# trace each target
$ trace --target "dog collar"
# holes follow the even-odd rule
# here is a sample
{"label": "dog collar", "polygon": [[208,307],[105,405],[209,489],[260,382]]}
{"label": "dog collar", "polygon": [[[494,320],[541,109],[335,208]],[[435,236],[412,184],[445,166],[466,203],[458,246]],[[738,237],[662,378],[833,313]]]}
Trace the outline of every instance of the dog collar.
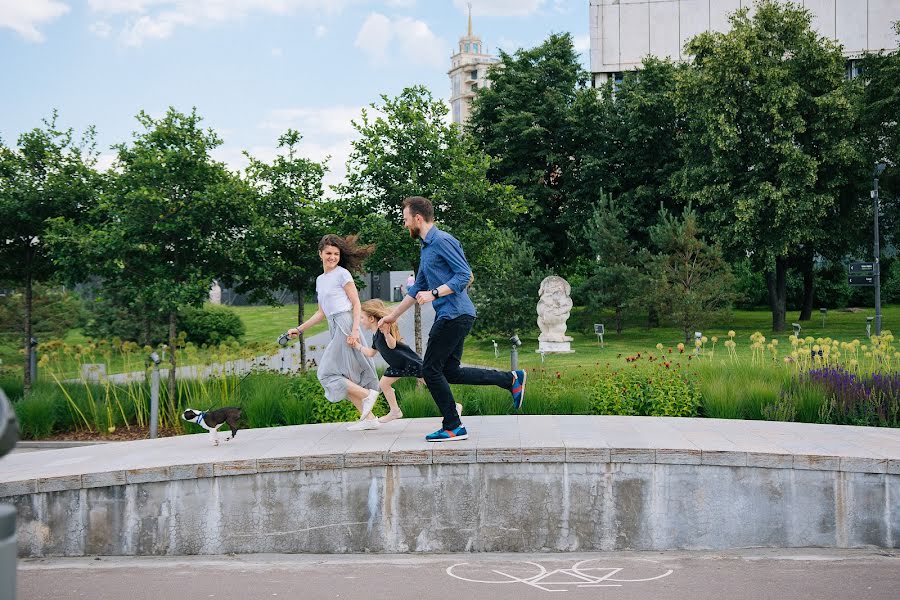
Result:
{"label": "dog collar", "polygon": [[197,417],[196,416],[193,422],[197,424],[201,424],[201,422],[206,413],[207,412],[200,412]]}

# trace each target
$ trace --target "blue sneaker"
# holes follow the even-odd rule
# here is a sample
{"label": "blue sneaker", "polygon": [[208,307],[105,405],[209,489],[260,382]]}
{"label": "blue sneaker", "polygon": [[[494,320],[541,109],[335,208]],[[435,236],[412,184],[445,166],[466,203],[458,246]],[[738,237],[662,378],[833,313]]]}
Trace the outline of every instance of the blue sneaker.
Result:
{"label": "blue sneaker", "polygon": [[453,430],[448,430],[442,429],[425,436],[426,441],[433,442],[438,442],[464,440],[468,438],[467,430],[461,425]]}
{"label": "blue sneaker", "polygon": [[526,370],[517,370],[512,372],[514,379],[511,391],[514,409],[519,411],[524,401],[525,387],[527,376]]}

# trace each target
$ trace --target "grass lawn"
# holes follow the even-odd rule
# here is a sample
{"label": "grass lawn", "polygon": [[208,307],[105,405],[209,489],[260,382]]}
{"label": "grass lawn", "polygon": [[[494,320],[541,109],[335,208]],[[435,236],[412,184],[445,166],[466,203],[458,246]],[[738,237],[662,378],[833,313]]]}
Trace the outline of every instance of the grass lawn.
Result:
{"label": "grass lawn", "polygon": [[[281,307],[254,306],[230,307],[238,313],[246,328],[246,333],[242,341],[251,342],[275,342],[279,336],[288,329],[297,325],[298,305],[286,305]],[[307,337],[327,330],[327,323],[323,321],[305,332]],[[306,303],[304,309],[304,319],[308,319],[319,307],[314,303]]]}
{"label": "grass lawn", "polygon": [[[538,344],[536,331],[521,336],[523,344],[519,349],[519,365],[523,367],[542,367],[563,371],[576,368],[618,368],[626,364],[625,358],[638,352],[659,354],[655,344],[662,343],[666,354],[670,346],[677,355],[676,345],[684,339],[680,330],[671,327],[647,328],[640,317],[626,321],[621,335],[615,333],[611,314],[592,318],[576,309],[569,321],[569,334],[573,337],[572,354],[545,355],[544,362],[536,351]],[[796,321],[797,312],[787,313],[788,331],[773,336],[771,329],[771,313],[761,309],[752,311],[734,311],[730,319],[706,328],[702,331],[710,340],[706,347],[707,365],[730,361],[725,344],[728,329],[736,332],[736,352],[739,359],[747,359],[751,354],[749,336],[758,330],[768,338],[779,337],[784,351],[789,348],[790,323]],[[278,307],[260,306],[233,307],[247,327],[242,342],[246,344],[273,344],[279,335],[297,323],[297,304]],[[855,312],[832,310],[828,312],[824,328],[820,314],[817,310],[812,319],[801,324],[803,336],[828,337],[845,341],[865,338],[866,316],[874,316],[874,308],[867,308]],[[480,340],[470,336],[466,344],[463,362],[499,368],[508,368],[510,361],[510,348],[507,339],[496,337],[500,357],[495,357],[492,339]],[[137,368],[134,356],[128,364],[121,356],[114,355],[109,358],[107,372],[114,373]],[[883,307],[883,329],[891,329],[892,325],[900,322],[900,305]],[[606,323],[605,348],[598,347],[596,335],[577,329],[580,323],[586,324],[583,328],[591,330],[594,322]],[[15,348],[9,347],[3,351],[4,364],[19,369],[21,358]],[[87,340],[80,330],[69,331],[64,341],[69,344],[82,344]],[[181,364],[207,361],[210,353],[198,352],[190,362],[183,355]],[[322,322],[311,329],[308,336],[327,330],[327,324]],[[317,304],[305,304],[306,319],[316,311]],[[63,373],[67,378],[78,374],[74,364]],[[718,336],[719,341],[711,357],[713,336]],[[692,352],[693,346],[688,343],[685,353]]]}
{"label": "grass lawn", "polygon": [[[670,346],[677,355],[676,345],[684,340],[681,330],[670,327],[647,328],[642,321],[634,320],[624,323],[622,334],[615,334],[612,317],[598,318],[587,322],[605,323],[604,348],[600,348],[595,335],[572,330],[573,320],[585,319],[580,316],[569,320],[569,335],[573,337],[572,354],[545,354],[543,366],[549,369],[560,370],[578,367],[607,366],[615,368],[626,364],[625,358],[638,352],[660,354],[655,345],[660,342],[665,346],[664,353]],[[787,331],[775,334],[771,330],[771,313],[766,310],[749,311],[734,311],[730,319],[703,329],[702,333],[710,339],[706,346],[707,357],[712,348],[711,338],[717,335],[719,339],[712,358],[712,362],[729,361],[728,351],[723,344],[729,330],[735,330],[736,352],[739,359],[748,359],[751,354],[749,336],[758,330],[768,339],[779,338],[782,357],[791,348],[787,338],[792,334],[791,323],[796,321],[798,312],[789,312],[787,316]],[[821,316],[817,310],[812,319],[802,323],[801,337],[830,337],[841,341],[866,340],[866,316],[875,316],[873,308],[854,312],[829,310],[823,328]],[[508,369],[510,362],[510,346],[507,339],[499,337],[485,340],[477,340],[471,337],[467,341],[463,360],[467,363]],[[523,367],[542,367],[541,357],[536,352],[538,341],[536,332],[528,335],[520,335],[523,344],[519,349],[519,365]],[[900,305],[883,307],[882,330],[889,330],[900,321]],[[500,357],[495,357],[492,339],[497,341]],[[693,350],[692,342],[686,345],[685,354]]]}

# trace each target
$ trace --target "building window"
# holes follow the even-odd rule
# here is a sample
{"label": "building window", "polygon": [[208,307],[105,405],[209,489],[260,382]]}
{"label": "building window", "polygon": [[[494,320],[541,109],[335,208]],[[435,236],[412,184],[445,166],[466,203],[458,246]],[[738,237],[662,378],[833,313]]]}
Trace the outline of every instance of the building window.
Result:
{"label": "building window", "polygon": [[478,52],[479,54],[479,45],[477,44],[473,44],[473,52],[477,54]]}
{"label": "building window", "polygon": [[471,84],[471,89],[473,92],[477,91],[478,87],[479,87],[477,82]]}
{"label": "building window", "polygon": [[465,52],[470,52],[471,45],[468,43],[466,43],[465,46]]}
{"label": "building window", "polygon": [[862,60],[856,59],[851,59],[846,61],[845,71],[845,75],[848,80],[854,79],[862,74],[863,68],[862,64]]}
{"label": "building window", "polygon": [[478,73],[477,68],[476,70],[472,70],[470,73],[470,79],[478,79]]}

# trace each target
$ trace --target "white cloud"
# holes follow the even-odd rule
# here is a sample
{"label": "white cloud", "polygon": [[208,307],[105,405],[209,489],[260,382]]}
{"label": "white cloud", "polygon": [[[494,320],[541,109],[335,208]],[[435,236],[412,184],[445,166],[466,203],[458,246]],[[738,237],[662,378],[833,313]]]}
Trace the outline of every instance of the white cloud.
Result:
{"label": "white cloud", "polygon": [[[325,162],[328,170],[323,181],[327,197],[330,186],[343,183],[346,176],[346,164],[352,150],[352,144],[350,138],[327,143],[321,143],[311,142],[305,138],[298,145],[298,155],[317,162]],[[244,151],[245,150],[254,158],[271,164],[277,156],[286,154],[285,149],[280,149],[273,145],[255,145],[245,149],[236,146],[224,145],[213,150],[211,154],[214,159],[223,163],[230,169],[234,171],[244,171],[249,163]]]}
{"label": "white cloud", "polygon": [[385,57],[387,48],[393,35],[391,22],[389,18],[379,13],[372,13],[367,18],[357,35],[354,45],[377,58],[384,59]]}
{"label": "white cloud", "polygon": [[110,34],[112,30],[111,26],[105,21],[100,20],[94,23],[89,26],[89,31],[95,35],[102,38],[107,38]]}
{"label": "white cloud", "polygon": [[588,34],[581,35],[575,35],[573,41],[575,52],[582,53],[590,51],[590,38]]}
{"label": "white cloud", "polygon": [[314,36],[318,39],[324,38],[328,31],[327,27],[323,25],[317,25],[314,31]]}
{"label": "white cloud", "polygon": [[369,55],[374,62],[388,63],[389,56],[396,56],[396,52],[388,52],[389,48],[399,48],[404,59],[414,64],[436,67],[446,64],[448,43],[433,33],[426,22],[406,17],[393,20],[377,12],[373,12],[367,18],[357,35],[354,45]]}
{"label": "white cloud", "polygon": [[546,0],[453,0],[454,6],[465,13],[468,11],[468,3],[472,3],[472,12],[473,16],[527,16],[536,13]]}
{"label": "white cloud", "polygon": [[53,21],[69,11],[70,7],[66,4],[55,0],[0,0],[0,28],[6,27],[15,31],[30,42],[43,42],[46,37],[38,30],[38,26]]}
{"label": "white cloud", "polygon": [[348,137],[356,134],[350,120],[358,120],[361,114],[361,107],[337,106],[322,108],[290,108],[271,110],[258,127],[275,131],[279,135],[289,128],[295,129],[305,136],[309,135],[318,136],[343,136]]}
{"label": "white cloud", "polygon": [[118,153],[102,153],[97,156],[96,161],[97,161],[95,166],[97,170],[103,172],[107,171],[112,168],[114,164],[118,157]]}
{"label": "white cloud", "polygon": [[91,9],[109,19],[115,18],[122,42],[127,45],[138,46],[150,39],[163,39],[171,36],[178,27],[197,26],[242,19],[257,14],[289,15],[299,11],[319,13],[339,13],[350,0],[88,0]]}

